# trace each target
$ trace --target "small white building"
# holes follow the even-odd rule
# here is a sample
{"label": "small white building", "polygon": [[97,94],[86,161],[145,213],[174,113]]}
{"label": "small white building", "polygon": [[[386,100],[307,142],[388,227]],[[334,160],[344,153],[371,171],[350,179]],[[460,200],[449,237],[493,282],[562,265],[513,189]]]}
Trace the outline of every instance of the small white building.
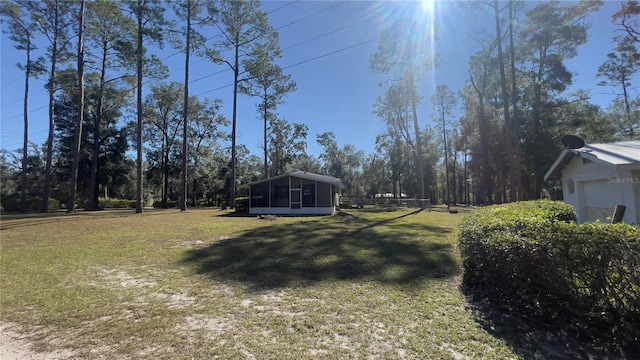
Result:
{"label": "small white building", "polygon": [[575,208],[579,223],[597,221],[609,222],[617,205],[626,205],[626,211],[622,222],[640,225],[640,140],[599,144],[589,144],[577,149],[564,149],[560,155],[545,175],[544,180],[561,180],[564,201]]}
{"label": "small white building", "polygon": [[340,179],[325,175],[302,171],[297,171],[281,175],[247,184],[249,188],[249,214],[297,215],[329,215],[334,213],[338,204],[338,196],[343,185]]}

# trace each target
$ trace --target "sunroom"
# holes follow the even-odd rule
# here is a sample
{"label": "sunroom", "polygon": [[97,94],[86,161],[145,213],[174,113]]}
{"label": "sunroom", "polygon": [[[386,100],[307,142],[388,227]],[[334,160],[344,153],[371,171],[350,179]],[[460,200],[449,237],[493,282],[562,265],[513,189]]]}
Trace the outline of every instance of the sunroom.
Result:
{"label": "sunroom", "polygon": [[329,215],[334,213],[338,204],[338,198],[343,185],[340,179],[325,175],[301,171],[297,171],[281,175],[247,184],[249,188],[249,214],[299,215]]}

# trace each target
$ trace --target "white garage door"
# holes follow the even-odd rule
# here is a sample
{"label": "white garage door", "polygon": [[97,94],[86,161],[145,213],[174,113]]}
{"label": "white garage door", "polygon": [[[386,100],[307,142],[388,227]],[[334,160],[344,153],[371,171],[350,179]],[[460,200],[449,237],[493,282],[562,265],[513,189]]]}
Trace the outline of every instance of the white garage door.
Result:
{"label": "white garage door", "polygon": [[583,195],[583,213],[586,221],[591,222],[598,220],[605,222],[610,222],[610,219],[617,204],[622,204],[622,197],[620,184],[608,182],[607,179],[592,181],[586,181],[582,183]]}

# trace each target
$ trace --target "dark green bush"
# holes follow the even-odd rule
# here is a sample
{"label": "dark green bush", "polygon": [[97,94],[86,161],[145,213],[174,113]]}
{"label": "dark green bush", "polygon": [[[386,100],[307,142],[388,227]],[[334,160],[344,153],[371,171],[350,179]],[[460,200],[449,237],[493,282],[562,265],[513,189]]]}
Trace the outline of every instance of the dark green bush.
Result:
{"label": "dark green bush", "polygon": [[235,200],[235,208],[236,212],[248,212],[249,210],[249,198],[247,197],[237,197]]}
{"label": "dark green bush", "polygon": [[[177,208],[179,205],[179,201],[177,200],[168,200],[167,203],[167,208]],[[162,200],[155,200],[153,204],[153,207],[156,208],[162,208]],[[134,202],[134,206],[135,208],[135,204]]]}
{"label": "dark green bush", "polygon": [[101,208],[135,208],[136,206],[136,200],[120,199],[115,199],[111,198],[109,199],[103,198],[99,198],[98,201],[98,206]]}
{"label": "dark green bush", "polygon": [[[21,204],[20,195],[21,194],[16,193],[9,195],[3,195],[1,200],[1,204],[4,211],[9,212],[16,212],[21,210],[20,207]],[[26,202],[26,211],[40,211],[42,198],[36,197],[27,197]],[[60,207],[60,202],[53,198],[48,198],[48,211],[53,212],[58,211]]]}
{"label": "dark green bush", "polygon": [[576,216],[569,205],[547,201],[535,201],[488,207],[475,211],[464,218],[459,238],[464,270],[463,285],[468,293],[479,299],[536,317],[550,324],[574,330],[621,344],[636,344],[640,336],[640,228],[625,224],[592,223],[579,225],[574,222]]}

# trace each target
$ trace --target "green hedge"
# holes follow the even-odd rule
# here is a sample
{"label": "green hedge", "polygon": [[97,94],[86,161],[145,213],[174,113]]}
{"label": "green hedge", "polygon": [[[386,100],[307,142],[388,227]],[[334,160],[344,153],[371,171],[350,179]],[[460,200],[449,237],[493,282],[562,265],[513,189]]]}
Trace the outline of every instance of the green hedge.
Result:
{"label": "green hedge", "polygon": [[640,338],[640,228],[625,224],[590,223],[577,225],[572,207],[564,203],[548,201],[534,201],[487,207],[468,214],[463,220],[459,237],[461,254],[464,268],[463,287],[473,297],[532,316],[550,324],[622,345],[637,345]]}
{"label": "green hedge", "polygon": [[[20,194],[15,193],[10,195],[2,195],[1,200],[1,204],[4,211],[9,212],[17,212],[21,210],[20,207],[21,203]],[[42,198],[38,197],[27,197],[26,202],[27,207],[26,211],[39,211],[41,206]],[[57,212],[60,208],[60,202],[53,198],[48,198],[48,212]]]}
{"label": "green hedge", "polygon": [[135,208],[136,206],[136,200],[120,199],[115,199],[111,198],[109,199],[103,198],[99,198],[98,201],[98,206],[101,208]]}
{"label": "green hedge", "polygon": [[[175,208],[179,207],[179,201],[177,200],[168,200],[167,203],[167,208]],[[162,200],[154,200],[153,207],[156,208],[162,208]]]}
{"label": "green hedge", "polygon": [[249,210],[249,197],[239,197],[235,199],[235,208],[236,212],[248,212]]}

